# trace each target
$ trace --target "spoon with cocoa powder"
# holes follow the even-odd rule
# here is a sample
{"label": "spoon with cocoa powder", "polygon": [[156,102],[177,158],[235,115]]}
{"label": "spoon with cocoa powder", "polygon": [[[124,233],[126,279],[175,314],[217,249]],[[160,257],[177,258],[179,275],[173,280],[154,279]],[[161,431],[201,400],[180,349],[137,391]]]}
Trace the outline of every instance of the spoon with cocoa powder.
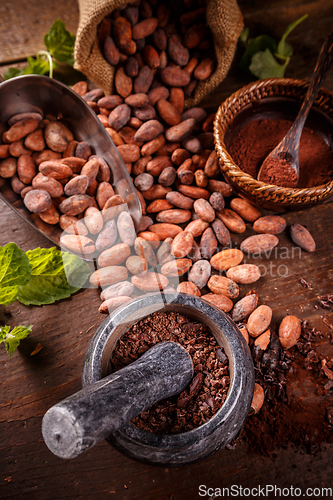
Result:
{"label": "spoon with cocoa powder", "polygon": [[257,178],[258,180],[266,183],[284,187],[296,188],[299,178],[299,148],[301,135],[306,119],[323,81],[331,65],[332,60],[333,40],[333,31],[325,41],[321,49],[312,78],[302,105],[293,124],[284,138],[266,158],[263,163],[259,171]]}

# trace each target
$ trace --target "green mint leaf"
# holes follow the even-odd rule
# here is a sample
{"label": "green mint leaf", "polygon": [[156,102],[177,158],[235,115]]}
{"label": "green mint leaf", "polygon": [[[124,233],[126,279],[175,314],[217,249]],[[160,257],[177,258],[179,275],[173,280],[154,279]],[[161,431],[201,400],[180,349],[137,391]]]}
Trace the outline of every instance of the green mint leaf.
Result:
{"label": "green mint leaf", "polygon": [[[17,76],[32,74],[44,75],[50,72],[50,68],[49,61],[41,55],[37,55],[37,58],[29,57],[27,58],[28,66],[20,69],[18,68],[10,68],[4,75],[4,79],[7,80]],[[53,63],[53,66],[56,67],[56,63]]]}
{"label": "green mint leaf", "polygon": [[73,65],[74,61],[73,55],[74,51],[75,36],[69,32],[65,28],[65,24],[59,19],[57,19],[52,26],[49,31],[44,37],[44,41],[45,45],[50,53],[56,61]]}
{"label": "green mint leaf", "polygon": [[249,34],[249,28],[247,27],[245,27],[242,31],[239,37],[239,39],[242,43],[246,44]]}
{"label": "green mint leaf", "polygon": [[24,251],[23,251],[14,243],[9,243],[4,247],[0,247],[0,303],[5,305],[14,301],[18,292],[19,286],[24,285],[29,281],[31,273],[31,267],[29,260]]}
{"label": "green mint leaf", "polygon": [[304,20],[308,17],[308,13],[297,20],[287,26],[287,28],[280,41],[278,44],[277,51],[277,55],[284,58],[287,58],[292,56],[293,50],[291,46],[286,40],[287,37],[294,29],[297,26]]}
{"label": "green mint leaf", "polygon": [[277,62],[272,53],[268,48],[264,52],[260,51],[253,55],[251,64],[249,70],[250,68],[251,73],[260,79],[271,78],[276,78],[283,77],[286,68],[289,61],[289,58],[283,66]]}
{"label": "green mint leaf", "polygon": [[250,74],[250,66],[252,62],[252,58],[257,52],[264,51],[268,48],[273,54],[276,50],[276,44],[275,40],[271,37],[267,35],[262,35],[255,38],[249,38],[246,47],[246,49],[241,59],[239,64],[241,69],[246,73]]}
{"label": "green mint leaf", "polygon": [[[62,252],[54,247],[50,249],[43,249],[39,248],[26,252],[32,267],[30,281],[25,285],[19,287],[17,298],[20,302],[26,305],[38,305],[51,304],[58,300],[67,298],[72,294],[79,290],[90,274],[90,270],[88,265],[80,259],[74,255],[66,261],[66,268],[63,263]],[[70,273],[76,272],[78,276],[75,282],[76,287],[69,284],[66,275],[66,270],[69,267]]]}
{"label": "green mint leaf", "polygon": [[26,68],[17,68],[11,67],[13,68],[10,68],[3,74],[4,80],[8,80],[15,77],[25,74]]}
{"label": "green mint leaf", "polygon": [[32,330],[32,325],[28,326],[21,326],[15,327],[11,332],[9,326],[0,327],[0,343],[5,342],[5,346],[10,358],[11,356],[18,346],[21,340],[27,337]]}

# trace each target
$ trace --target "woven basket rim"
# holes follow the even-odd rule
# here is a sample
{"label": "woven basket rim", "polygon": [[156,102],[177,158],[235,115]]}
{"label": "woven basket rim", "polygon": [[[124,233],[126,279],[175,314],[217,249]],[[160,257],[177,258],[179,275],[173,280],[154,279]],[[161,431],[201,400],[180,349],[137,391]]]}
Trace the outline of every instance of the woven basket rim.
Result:
{"label": "woven basket rim", "polygon": [[[214,120],[214,136],[215,144],[220,160],[220,165],[223,172],[236,184],[239,179],[244,182],[248,182],[251,189],[249,193],[260,198],[273,199],[281,203],[303,203],[303,197],[316,197],[320,199],[327,198],[333,190],[333,180],[327,183],[318,186],[301,188],[287,188],[265,183],[256,179],[249,174],[245,173],[234,161],[228,152],[224,142],[224,138],[226,130],[230,123],[237,114],[240,111],[251,102],[257,102],[263,99],[271,97],[275,98],[279,97],[278,89],[282,87],[298,89],[301,94],[305,94],[310,82],[305,80],[282,78],[269,78],[271,79],[258,80],[242,87],[226,99],[219,107]],[[330,99],[333,103],[333,92],[325,88],[321,88],[316,99],[314,105],[323,98]],[[267,89],[273,90],[272,94],[264,96],[260,94],[267,91]],[[254,99],[250,101],[246,100],[250,94],[255,94]],[[281,97],[287,98],[295,96],[284,93]],[[321,109],[320,102],[317,108]],[[230,110],[235,107],[235,112]],[[288,198],[285,201],[281,198]],[[328,115],[333,117],[333,113]]]}

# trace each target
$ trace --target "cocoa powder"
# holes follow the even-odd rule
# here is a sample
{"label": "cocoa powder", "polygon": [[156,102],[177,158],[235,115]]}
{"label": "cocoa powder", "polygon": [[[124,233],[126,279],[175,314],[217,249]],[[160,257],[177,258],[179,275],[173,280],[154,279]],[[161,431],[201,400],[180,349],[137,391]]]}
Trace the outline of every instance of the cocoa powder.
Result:
{"label": "cocoa powder", "polygon": [[[244,171],[256,179],[260,168],[264,160],[268,155],[279,143],[290,129],[292,122],[288,120],[268,119],[262,119],[258,120],[253,120],[246,124],[230,144],[229,151],[234,161]],[[297,187],[309,187],[318,186],[332,180],[333,176],[333,154],[331,149],[324,139],[311,129],[305,127],[301,136],[299,156],[300,172],[300,176]],[[281,180],[281,176],[277,174],[275,181]]]}
{"label": "cocoa powder", "polygon": [[113,371],[120,369],[134,361],[155,344],[165,341],[173,341],[179,343],[188,351],[192,358],[194,367],[194,377],[188,387],[178,395],[168,398],[156,403],[133,419],[132,423],[141,429],[159,434],[166,434],[184,432],[195,428],[207,422],[221,407],[226,397],[230,383],[227,357],[208,328],[201,323],[193,322],[186,316],[175,312],[155,312],[132,326],[118,342],[112,356],[111,362]]}

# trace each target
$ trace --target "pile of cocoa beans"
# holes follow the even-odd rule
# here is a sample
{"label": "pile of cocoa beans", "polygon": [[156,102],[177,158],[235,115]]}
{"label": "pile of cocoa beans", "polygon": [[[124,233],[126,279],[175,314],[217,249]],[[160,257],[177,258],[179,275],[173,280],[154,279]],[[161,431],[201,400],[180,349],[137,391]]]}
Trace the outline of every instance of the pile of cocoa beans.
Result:
{"label": "pile of cocoa beans", "polygon": [[[98,30],[98,38],[101,50],[105,58],[116,70],[114,82],[117,93],[124,98],[128,97],[131,93],[147,93],[150,88],[154,88],[162,84],[175,88],[180,87],[184,89],[184,93],[187,98],[192,95],[199,81],[205,80],[213,73],[215,65],[215,57],[211,33],[205,21],[205,2],[186,0],[178,3],[175,11],[175,4],[161,3],[156,0],[142,0],[115,10],[100,23]],[[171,91],[169,103],[173,104],[173,94],[178,92]]]}

